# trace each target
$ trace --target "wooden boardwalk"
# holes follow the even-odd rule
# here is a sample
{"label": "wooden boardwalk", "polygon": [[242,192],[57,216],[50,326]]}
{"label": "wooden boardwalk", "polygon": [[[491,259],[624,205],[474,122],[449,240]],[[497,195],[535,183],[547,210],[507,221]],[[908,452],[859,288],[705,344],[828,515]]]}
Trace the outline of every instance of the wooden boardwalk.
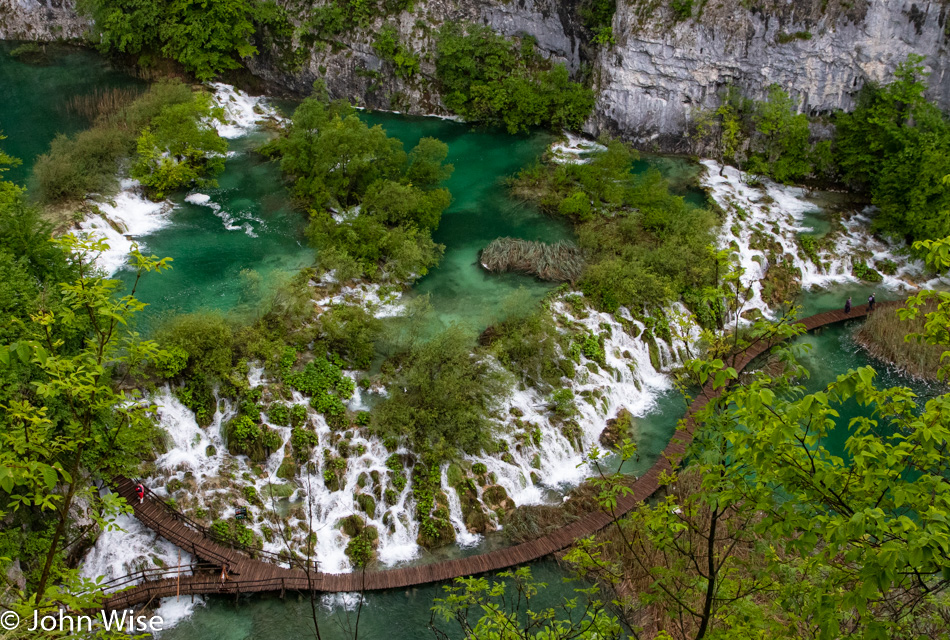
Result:
{"label": "wooden boardwalk", "polygon": [[[386,570],[332,574],[311,571],[309,577],[303,569],[279,566],[287,560],[275,554],[265,554],[234,548],[211,539],[209,531],[149,494],[142,505],[134,495],[134,482],[125,478],[117,478],[115,489],[133,506],[136,517],[147,527],[202,561],[189,575],[179,575],[176,568],[149,572],[141,583],[109,595],[103,604],[108,609],[121,609],[143,604],[165,597],[196,594],[231,594],[296,591],[347,592],[401,588],[453,579],[457,577],[497,571],[538,559],[568,547],[576,540],[593,534],[653,495],[660,487],[659,480],[662,474],[671,472],[681,459],[693,439],[695,427],[694,415],[722,392],[707,385],[688,407],[684,429],[678,430],[652,467],[632,484],[632,494],[618,499],[615,513],[591,512],[569,525],[539,539],[478,555],[426,565]],[[860,305],[847,314],[840,310],[817,314],[799,321],[807,331],[867,315],[866,305]],[[775,345],[764,341],[755,344],[736,357],[733,366],[739,373],[755,358]],[[227,580],[221,580],[221,567],[228,567]],[[893,307],[898,303],[879,303],[878,307]],[[257,558],[268,555],[267,561]]]}

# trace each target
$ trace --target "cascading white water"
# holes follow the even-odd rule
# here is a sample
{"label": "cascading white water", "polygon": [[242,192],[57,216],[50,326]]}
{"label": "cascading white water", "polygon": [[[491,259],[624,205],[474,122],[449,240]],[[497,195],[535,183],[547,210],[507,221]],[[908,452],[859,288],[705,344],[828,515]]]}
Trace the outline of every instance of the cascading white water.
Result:
{"label": "cascading white water", "polygon": [[821,268],[801,253],[797,239],[799,234],[811,232],[811,228],[805,224],[805,214],[822,210],[820,206],[809,200],[804,190],[799,187],[781,185],[764,178],[758,186],[748,185],[748,175],[732,167],[724,167],[711,160],[702,160],[706,170],[701,182],[726,214],[719,241],[721,249],[736,244],[739,264],[744,270],[743,283],[751,288],[752,296],[745,307],[758,309],[767,317],[772,317],[772,311],[762,297],[762,281],[769,266],[767,252],[753,248],[753,236],[757,234],[777,243],[801,273],[801,286],[805,289],[858,280],[852,273],[852,258],[865,252],[871,252],[870,262],[887,258],[898,264],[895,275],[883,274],[882,287],[900,290],[916,288],[911,280],[923,272],[923,264],[899,254],[899,246],[890,245],[872,236],[868,231],[869,220],[865,214],[854,215],[844,221],[844,232],[835,234],[832,248],[820,250]]}
{"label": "cascading white water", "polygon": [[[79,230],[92,233],[106,240],[110,248],[98,257],[97,264],[110,276],[127,264],[127,257],[136,241],[144,249],[140,239],[170,224],[170,215],[175,205],[168,200],[153,202],[145,197],[138,181],[124,178],[120,183],[120,191],[114,198],[104,199],[93,196],[89,202],[101,212],[89,214],[78,224]],[[210,123],[222,137],[231,139],[247,135],[262,118],[279,119],[276,111],[262,97],[254,97],[223,83],[212,83],[213,99],[224,112],[224,121],[214,119]],[[211,207],[224,222],[227,229],[242,229],[252,237],[257,237],[250,222],[261,220],[254,219],[236,224],[234,217],[223,211],[206,194],[194,193],[185,198],[188,202]]]}
{"label": "cascading white water", "polygon": [[[112,200],[92,203],[102,212],[88,215],[78,226],[80,231],[88,232],[105,240],[109,244],[109,249],[101,253],[97,259],[98,266],[111,275],[123,267],[136,239],[151,234],[170,223],[169,215],[173,207],[169,201],[153,202],[143,196],[140,184],[136,180],[126,179],[120,182],[121,191]],[[140,249],[144,250],[144,245],[139,241]]]}

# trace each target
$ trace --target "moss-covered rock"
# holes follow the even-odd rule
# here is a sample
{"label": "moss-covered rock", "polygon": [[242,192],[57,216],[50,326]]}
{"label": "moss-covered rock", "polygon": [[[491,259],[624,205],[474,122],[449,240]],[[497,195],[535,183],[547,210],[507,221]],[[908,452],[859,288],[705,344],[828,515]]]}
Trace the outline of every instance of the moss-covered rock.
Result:
{"label": "moss-covered rock", "polygon": [[506,513],[515,508],[515,503],[508,495],[506,490],[501,485],[492,485],[485,488],[482,495],[482,499],[486,506],[497,513],[501,514]]}
{"label": "moss-covered rock", "polygon": [[465,474],[460,465],[456,463],[449,464],[447,471],[447,479],[449,487],[455,487],[465,479]]}
{"label": "moss-covered rock", "polygon": [[359,509],[370,516],[375,515],[376,505],[376,500],[372,495],[362,493],[355,495],[355,501]]}
{"label": "moss-covered rock", "polygon": [[358,567],[366,566],[376,559],[379,542],[379,537],[378,532],[375,526],[363,526],[356,534],[352,536],[345,549],[345,554],[350,558],[351,562]]}
{"label": "moss-covered rock", "polygon": [[440,510],[437,510],[434,514],[425,521],[421,523],[420,531],[417,537],[417,544],[426,549],[431,549],[451,544],[456,541],[456,533],[445,512],[445,517],[440,517]]}
{"label": "moss-covered rock", "polygon": [[205,454],[208,458],[216,456],[217,452],[216,447],[213,445],[209,445],[206,447]]}
{"label": "moss-covered rock", "polygon": [[281,464],[276,473],[277,477],[287,480],[293,480],[297,471],[297,467],[292,457],[290,456],[285,456]]}
{"label": "moss-covered rock", "polygon": [[357,536],[365,527],[365,519],[361,516],[357,514],[353,514],[340,520],[337,526],[343,533],[352,538]]}
{"label": "moss-covered rock", "polygon": [[632,438],[635,425],[634,418],[626,408],[620,409],[615,417],[607,421],[605,429],[600,434],[599,438],[600,444],[609,449],[618,450],[624,438]]}

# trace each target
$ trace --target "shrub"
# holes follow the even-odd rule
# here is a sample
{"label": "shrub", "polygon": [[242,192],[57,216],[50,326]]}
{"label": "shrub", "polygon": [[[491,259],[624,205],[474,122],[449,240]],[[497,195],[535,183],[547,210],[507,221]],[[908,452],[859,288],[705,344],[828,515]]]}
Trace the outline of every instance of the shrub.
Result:
{"label": "shrub", "polygon": [[80,200],[91,194],[106,196],[114,195],[119,189],[118,173],[120,160],[131,154],[132,138],[129,132],[108,126],[98,126],[70,137],[60,134],[52,142],[49,151],[38,158],[34,167],[30,191],[39,201],[46,203],[57,203]]}
{"label": "shrub", "polygon": [[290,410],[285,404],[274,402],[276,403],[271,404],[267,411],[268,420],[272,423],[281,426],[286,426],[290,424]]}
{"label": "shrub", "polygon": [[692,16],[693,4],[693,0],[671,0],[670,6],[676,21],[688,20]]}
{"label": "shrub", "polygon": [[418,56],[402,44],[399,38],[399,32],[394,25],[386,24],[379,32],[372,46],[383,60],[391,62],[394,66],[396,74],[401,77],[409,78],[419,71],[420,60]]}
{"label": "shrub", "polygon": [[199,312],[176,316],[162,324],[155,335],[158,342],[167,348],[178,348],[188,355],[185,373],[188,377],[207,376],[213,379],[226,379],[231,372],[234,353],[233,332],[222,314],[210,312]]}
{"label": "shrub", "polygon": [[567,68],[563,64],[552,65],[537,54],[532,40],[523,39],[521,45],[496,34],[486,26],[446,23],[438,33],[436,69],[446,106],[468,120],[504,125],[511,134],[535,126],[544,126],[556,129],[579,129],[594,108],[594,96],[592,90],[570,80]]}
{"label": "shrub", "polygon": [[854,260],[852,264],[852,274],[859,279],[869,282],[876,283],[881,282],[883,278],[880,273],[867,265],[864,261],[858,260]]}
{"label": "shrub", "polygon": [[382,333],[382,321],[376,318],[363,307],[354,305],[340,305],[330,309],[320,316],[319,321],[320,338],[328,352],[340,354],[353,368],[368,369],[376,353],[375,343]]}
{"label": "shrub", "polygon": [[318,444],[318,436],[312,431],[305,428],[295,427],[292,429],[291,442],[294,454],[294,457],[298,463],[303,463],[309,460],[311,450]]}
{"label": "shrub", "polygon": [[577,411],[574,401],[575,397],[573,391],[567,388],[556,390],[551,396],[551,410],[557,415],[561,417],[568,418],[574,415]]}
{"label": "shrub", "polygon": [[221,110],[213,106],[211,96],[204,92],[196,92],[191,101],[164,107],[137,139],[137,156],[131,170],[132,176],[140,181],[152,197],[162,200],[169,192],[185,187],[217,186],[214,177],[224,170],[227,141],[219,135],[209,121],[213,118],[222,117]]}
{"label": "shrub", "polygon": [[382,436],[407,436],[418,451],[432,452],[434,459],[446,459],[459,451],[476,452],[490,440],[492,424],[491,413],[508,391],[505,381],[486,359],[472,356],[467,335],[459,327],[452,327],[428,341],[414,345],[400,359],[402,367],[392,375],[389,385],[390,393],[380,404],[374,416],[374,429]]}
{"label": "shrub", "polygon": [[302,405],[296,404],[290,408],[290,422],[291,426],[296,427],[303,425],[307,417],[306,407]]}

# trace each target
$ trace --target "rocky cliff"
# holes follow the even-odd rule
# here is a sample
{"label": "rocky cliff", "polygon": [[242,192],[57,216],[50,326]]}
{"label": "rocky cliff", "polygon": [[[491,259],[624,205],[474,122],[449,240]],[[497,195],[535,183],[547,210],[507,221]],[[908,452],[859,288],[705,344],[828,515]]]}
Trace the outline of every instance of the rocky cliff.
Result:
{"label": "rocky cliff", "polygon": [[689,19],[678,19],[666,0],[632,0],[619,3],[613,27],[617,45],[602,51],[598,57],[599,83],[598,105],[589,127],[591,131],[613,130],[644,145],[670,150],[684,150],[690,113],[696,107],[716,107],[722,88],[729,84],[740,87],[747,96],[763,98],[770,84],[780,85],[800,100],[801,108],[812,115],[852,107],[857,90],[867,82],[887,80],[896,65],[911,52],[927,56],[932,97],[946,109],[950,107],[950,5],[944,2],[914,2],[906,0],[709,0],[695,9]]}
{"label": "rocky cliff", "polygon": [[[545,55],[565,63],[576,74],[591,71],[598,91],[598,105],[587,127],[589,133],[615,132],[646,147],[672,151],[685,150],[691,112],[698,107],[715,107],[725,85],[736,85],[751,97],[763,97],[770,84],[777,83],[799,99],[802,109],[814,115],[852,106],[856,92],[865,82],[885,79],[910,52],[925,55],[931,71],[932,96],[945,108],[950,108],[950,5],[944,0],[638,0],[619,0],[613,23],[614,45],[594,46],[578,15],[577,0],[418,0],[412,12],[378,20],[366,29],[308,48],[299,72],[285,73],[267,55],[250,61],[249,68],[264,79],[297,92],[307,92],[315,79],[325,79],[333,95],[354,98],[368,106],[417,113],[444,113],[434,81],[435,33],[444,21],[471,21],[487,24],[504,35],[532,35]],[[0,38],[41,39],[80,38],[85,24],[74,12],[72,0],[0,0]],[[404,43],[421,56],[420,73],[404,79],[372,48],[376,35],[385,22],[396,25]],[[310,7],[324,5],[324,0],[285,0],[303,25]]]}

